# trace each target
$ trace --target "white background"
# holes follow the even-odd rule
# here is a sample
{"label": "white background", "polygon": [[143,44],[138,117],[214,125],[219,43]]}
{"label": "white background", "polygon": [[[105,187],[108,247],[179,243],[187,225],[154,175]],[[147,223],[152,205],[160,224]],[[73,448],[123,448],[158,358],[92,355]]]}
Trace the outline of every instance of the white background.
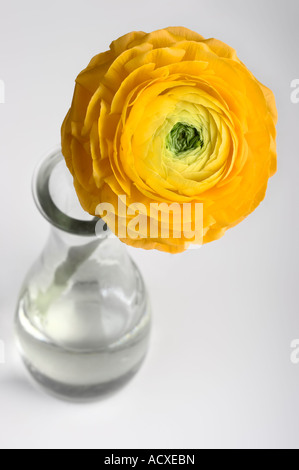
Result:
{"label": "white background", "polygon": [[[299,0],[208,0],[153,0],[149,1],[55,0],[0,0],[0,77],[6,84],[6,104],[0,104],[0,199],[1,221],[0,266],[0,339],[5,342],[6,362],[0,365],[0,448],[222,448],[299,447],[299,367],[290,363],[291,341],[299,337],[298,296],[298,178],[299,166],[298,143],[299,106],[290,102],[290,82],[299,76],[298,50],[299,42]],[[129,249],[142,270],[151,294],[154,316],[154,326],[150,351],[142,370],[128,386],[112,398],[93,405],[75,405],[61,402],[40,392],[30,383],[16,352],[12,332],[13,317],[19,289],[27,270],[44,245],[49,228],[35,208],[30,191],[31,174],[40,157],[59,142],[61,123],[70,105],[75,77],[96,53],[107,49],[112,40],[132,30],[149,31],[172,25],[182,25],[197,31],[206,37],[217,37],[236,48],[239,56],[260,80],[275,91],[279,114],[278,137],[279,171],[270,182],[266,200],[256,212],[222,239],[199,250],[175,256]]]}

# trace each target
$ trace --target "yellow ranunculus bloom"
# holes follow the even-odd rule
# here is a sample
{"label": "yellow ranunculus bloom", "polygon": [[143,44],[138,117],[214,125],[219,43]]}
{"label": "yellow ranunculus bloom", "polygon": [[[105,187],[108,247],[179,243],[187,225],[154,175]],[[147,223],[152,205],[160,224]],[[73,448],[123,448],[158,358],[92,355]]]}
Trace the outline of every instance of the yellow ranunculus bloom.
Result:
{"label": "yellow ranunculus bloom", "polygon": [[[141,204],[148,209],[152,203],[203,204],[203,242],[207,243],[221,237],[227,229],[236,225],[252,212],[264,198],[268,180],[276,171],[276,130],[277,114],[274,97],[271,91],[260,83],[237,57],[235,50],[218,40],[205,38],[183,27],[171,27],[151,33],[132,32],[112,42],[109,51],[97,55],[77,78],[72,106],[62,126],[62,150],[69,169],[74,177],[75,188],[83,208],[91,214],[98,215],[97,208],[100,203],[108,203],[118,210],[118,195],[125,196],[125,205]],[[126,229],[121,239],[126,243],[147,249],[157,249],[173,253],[183,251],[190,245],[190,237],[176,237],[174,232],[167,238],[160,236],[160,232],[153,238],[144,224],[143,235],[137,238],[130,237],[133,210],[124,216],[120,215],[113,230]],[[162,228],[169,216],[162,212],[156,215]],[[111,215],[108,211],[104,218],[111,227]],[[194,222],[195,210],[191,210],[189,218]],[[149,210],[142,215],[145,219],[151,216]],[[184,218],[182,225],[190,224]]]}

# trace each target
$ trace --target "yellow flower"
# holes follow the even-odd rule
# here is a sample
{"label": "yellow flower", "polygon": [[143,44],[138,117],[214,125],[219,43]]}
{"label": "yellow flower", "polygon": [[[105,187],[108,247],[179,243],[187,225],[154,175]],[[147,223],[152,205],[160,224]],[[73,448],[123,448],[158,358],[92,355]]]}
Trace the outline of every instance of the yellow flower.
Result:
{"label": "yellow flower", "polygon": [[[99,215],[97,208],[100,203],[110,203],[119,212],[118,195],[125,196],[126,207],[140,203],[148,210],[142,214],[145,219],[156,217],[162,226],[167,223],[169,214],[158,213],[154,216],[149,210],[152,203],[191,204],[193,208],[190,217],[195,223],[195,203],[203,203],[203,244],[220,238],[228,228],[235,226],[254,210],[264,198],[268,180],[276,171],[276,130],[277,114],[274,97],[271,91],[259,82],[237,57],[235,50],[216,39],[205,39],[198,34],[182,27],[171,27],[151,33],[132,32],[112,42],[109,51],[97,55],[77,78],[72,106],[62,126],[62,150],[69,169],[74,177],[74,185],[83,208],[91,214]],[[180,238],[173,232],[166,238],[159,232],[154,239],[144,224],[144,233],[137,238],[130,236],[134,210],[119,217],[114,228],[109,210],[103,217],[118,235],[120,227],[127,229],[120,238],[126,243],[147,249],[157,249],[173,253],[184,251],[193,241],[184,235]],[[191,222],[184,219],[181,224],[182,229]]]}

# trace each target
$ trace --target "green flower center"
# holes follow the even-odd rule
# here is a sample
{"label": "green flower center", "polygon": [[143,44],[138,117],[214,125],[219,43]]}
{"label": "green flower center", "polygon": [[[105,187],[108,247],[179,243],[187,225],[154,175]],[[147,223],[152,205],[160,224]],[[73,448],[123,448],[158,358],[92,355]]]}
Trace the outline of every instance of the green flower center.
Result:
{"label": "green flower center", "polygon": [[196,128],[191,125],[181,122],[177,122],[174,126],[168,135],[166,139],[166,147],[177,157],[187,152],[195,149],[199,147],[202,148],[204,144],[201,132]]}

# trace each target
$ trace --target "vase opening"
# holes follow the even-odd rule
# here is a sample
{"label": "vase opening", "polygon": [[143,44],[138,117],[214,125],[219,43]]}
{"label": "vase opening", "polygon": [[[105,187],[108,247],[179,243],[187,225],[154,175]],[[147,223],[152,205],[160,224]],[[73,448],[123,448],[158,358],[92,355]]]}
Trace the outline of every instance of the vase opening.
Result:
{"label": "vase opening", "polygon": [[62,154],[60,150],[56,150],[40,163],[34,174],[32,186],[34,200],[40,212],[43,216],[50,224],[63,231],[78,236],[95,236],[96,232],[96,226],[98,231],[99,218],[90,215],[82,209],[76,194],[73,183],[73,179],[67,168]]}

